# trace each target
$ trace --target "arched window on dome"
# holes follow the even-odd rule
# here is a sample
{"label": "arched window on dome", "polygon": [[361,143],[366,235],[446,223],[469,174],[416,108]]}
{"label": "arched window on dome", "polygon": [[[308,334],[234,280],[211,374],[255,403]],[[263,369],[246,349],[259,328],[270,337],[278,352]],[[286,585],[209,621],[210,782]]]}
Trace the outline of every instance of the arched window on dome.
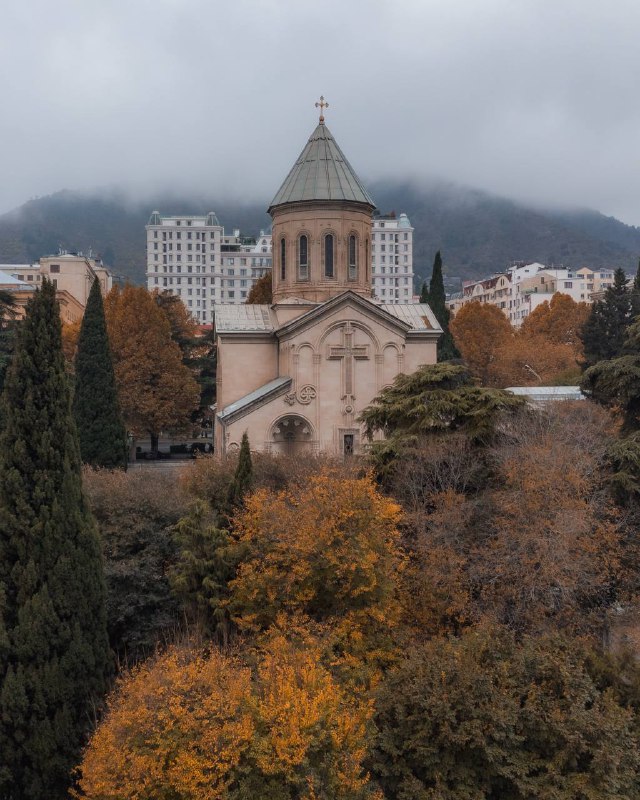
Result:
{"label": "arched window on dome", "polygon": [[298,236],[297,245],[297,253],[298,275],[298,280],[308,280],[309,276],[309,238],[305,233]]}
{"label": "arched window on dome", "polygon": [[365,240],[365,281],[369,280],[370,259],[369,252],[369,239],[368,236]]}
{"label": "arched window on dome", "polygon": [[335,274],[334,269],[334,261],[335,239],[333,234],[329,233],[324,235],[323,240],[324,275],[328,278],[334,278]]}
{"label": "arched window on dome", "polygon": [[286,276],[286,241],[284,237],[280,241],[280,274],[281,280],[285,280]]}
{"label": "arched window on dome", "polygon": [[348,280],[357,280],[358,260],[358,239],[356,234],[350,234],[348,238]]}

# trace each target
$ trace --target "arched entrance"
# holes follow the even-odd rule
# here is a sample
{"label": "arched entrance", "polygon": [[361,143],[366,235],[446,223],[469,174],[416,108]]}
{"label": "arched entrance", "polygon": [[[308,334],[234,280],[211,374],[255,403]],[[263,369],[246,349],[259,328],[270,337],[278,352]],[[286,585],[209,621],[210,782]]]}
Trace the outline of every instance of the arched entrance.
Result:
{"label": "arched entrance", "polygon": [[297,414],[288,414],[277,420],[273,425],[271,431],[271,452],[295,455],[311,451],[314,437],[312,425],[305,419]]}

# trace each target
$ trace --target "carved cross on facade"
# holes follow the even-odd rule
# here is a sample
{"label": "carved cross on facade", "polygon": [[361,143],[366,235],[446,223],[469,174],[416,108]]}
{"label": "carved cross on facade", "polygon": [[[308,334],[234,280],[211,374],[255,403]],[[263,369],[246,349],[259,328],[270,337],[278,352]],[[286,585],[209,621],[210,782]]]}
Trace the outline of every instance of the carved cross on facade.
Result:
{"label": "carved cross on facade", "polygon": [[369,360],[368,345],[353,346],[354,329],[349,321],[341,329],[342,333],[343,343],[341,346],[330,346],[328,358],[331,360],[343,360],[344,390],[346,397],[354,397],[353,385],[354,369],[354,360]]}
{"label": "carved cross on facade", "polygon": [[321,96],[320,101],[315,103],[315,107],[320,109],[320,116],[319,120],[322,124],[324,121],[324,113],[323,115],[324,108],[329,107],[329,103],[325,101],[323,96]]}

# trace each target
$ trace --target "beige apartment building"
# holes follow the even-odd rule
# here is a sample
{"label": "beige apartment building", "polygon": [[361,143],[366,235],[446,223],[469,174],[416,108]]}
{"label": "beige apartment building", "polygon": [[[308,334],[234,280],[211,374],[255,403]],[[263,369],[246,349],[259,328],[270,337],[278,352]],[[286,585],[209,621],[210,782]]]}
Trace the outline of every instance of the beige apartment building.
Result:
{"label": "beige apartment building", "polygon": [[614,269],[592,269],[584,267],[578,269],[547,267],[541,263],[517,264],[502,273],[498,273],[481,280],[464,282],[462,292],[451,295],[446,303],[453,316],[465,303],[477,301],[494,305],[502,310],[514,327],[519,327],[526,318],[536,307],[552,298],[555,293],[568,294],[574,301],[591,303],[613,284]]}
{"label": "beige apartment building", "polygon": [[4,288],[14,293],[18,307],[18,314],[23,315],[25,306],[31,294],[42,282],[43,278],[49,279],[55,287],[63,323],[74,323],[82,318],[90,290],[95,278],[99,280],[103,297],[112,289],[113,277],[100,259],[80,254],[62,252],[58,255],[42,257],[38,263],[18,265],[0,265],[0,288]]}

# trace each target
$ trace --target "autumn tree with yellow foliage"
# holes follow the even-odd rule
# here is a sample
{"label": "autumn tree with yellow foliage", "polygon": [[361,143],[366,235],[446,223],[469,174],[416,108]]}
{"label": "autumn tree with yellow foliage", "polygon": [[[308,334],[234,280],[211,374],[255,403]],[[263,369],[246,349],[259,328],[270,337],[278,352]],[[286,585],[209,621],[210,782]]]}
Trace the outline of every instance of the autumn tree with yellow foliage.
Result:
{"label": "autumn tree with yellow foliage", "polygon": [[205,654],[177,647],[123,676],[111,697],[105,717],[92,738],[80,769],[82,796],[94,800],[185,798],[240,800],[259,797],[268,800],[316,800],[323,797],[350,800],[375,797],[362,764],[365,759],[368,727],[373,710],[369,701],[348,696],[321,664],[315,648],[298,649],[277,635],[250,662],[214,649]]}
{"label": "autumn tree with yellow foliage", "polygon": [[171,339],[171,328],[168,318],[145,288],[128,285],[121,289],[115,286],[105,300],[105,314],[120,404],[127,427],[137,435],[150,435],[152,452],[157,452],[159,435],[164,430],[179,430],[187,425],[191,414],[198,406],[199,388],[190,370],[183,364],[179,346]]}
{"label": "autumn tree with yellow foliage", "polygon": [[395,613],[396,578],[402,562],[397,525],[400,518],[400,506],[379,493],[370,477],[347,479],[325,472],[310,478],[308,485],[290,492],[258,491],[246,499],[245,508],[236,518],[234,526],[239,548],[246,553],[231,584],[233,617],[241,629],[253,631],[265,630],[274,623],[279,614],[302,614],[317,622],[337,621],[349,614],[389,622]]}

